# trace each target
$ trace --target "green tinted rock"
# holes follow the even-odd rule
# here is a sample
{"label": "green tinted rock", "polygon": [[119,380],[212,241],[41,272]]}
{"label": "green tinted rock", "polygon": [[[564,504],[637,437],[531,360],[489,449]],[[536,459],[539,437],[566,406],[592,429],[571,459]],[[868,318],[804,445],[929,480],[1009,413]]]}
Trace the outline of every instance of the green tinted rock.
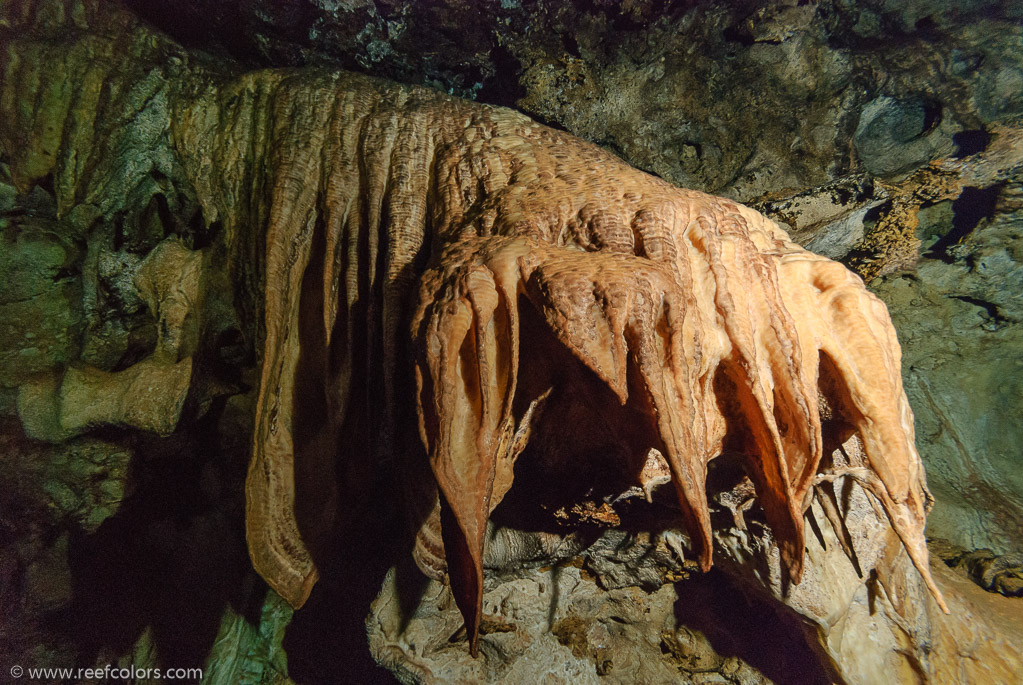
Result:
{"label": "green tinted rock", "polygon": [[[1023,548],[1023,467],[1019,447],[1023,437],[1023,270],[1016,247],[1023,238],[1023,212],[1016,211],[981,224],[959,244],[950,248],[948,261],[924,258],[914,274],[878,280],[876,292],[887,304],[901,341],[904,384],[916,418],[917,444],[927,470],[927,480],[938,502],[928,520],[928,536],[939,536],[968,549],[989,548],[1000,555]],[[943,210],[935,207],[936,223]]]}
{"label": "green tinted rock", "polygon": [[0,385],[7,387],[16,386],[31,376],[69,362],[77,356],[82,318],[82,286],[78,268],[81,254],[77,247],[62,238],[59,225],[49,221],[29,219],[7,225],[0,234],[0,329]]}

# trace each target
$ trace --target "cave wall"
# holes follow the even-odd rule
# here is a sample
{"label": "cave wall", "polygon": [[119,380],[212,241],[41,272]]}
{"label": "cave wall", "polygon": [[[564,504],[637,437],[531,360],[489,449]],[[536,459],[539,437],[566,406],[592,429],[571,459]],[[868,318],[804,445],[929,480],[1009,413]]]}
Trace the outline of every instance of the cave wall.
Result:
{"label": "cave wall", "polygon": [[[1008,551],[1023,542],[1023,519],[1014,449],[1019,425],[1011,365],[1016,333],[1013,233],[1019,204],[1015,134],[1023,108],[1023,54],[1019,6],[1010,2],[791,2],[714,4],[669,2],[599,3],[545,2],[445,3],[241,2],[215,9],[185,1],[128,4],[146,20],[190,47],[245,65],[338,65],[508,106],[600,144],[638,167],[685,187],[736,197],[788,225],[802,244],[853,266],[891,306],[906,348],[906,383],[920,426],[920,448],[941,493],[932,532],[964,546]],[[113,249],[97,250],[99,230],[90,232],[88,255],[56,254],[69,248],[51,244],[51,262],[88,261],[99,297],[53,290],[39,296],[70,303],[38,321],[46,346],[11,338],[0,347],[6,387],[17,387],[18,378],[77,358],[107,370],[154,340],[140,299],[123,286],[126,254],[140,258],[169,230],[194,241],[210,230],[167,149],[167,116],[160,81],[175,71],[180,48],[168,43],[137,91],[119,97],[120,116],[143,102],[148,124],[83,130],[108,143],[107,150],[133,150],[128,159],[92,152],[101,168],[73,199],[67,189],[72,170],[55,180],[68,218],[79,235],[96,213],[121,223]],[[87,77],[82,49],[65,57],[67,80],[48,94],[55,104],[71,79]],[[11,5],[44,26],[62,19],[27,2]],[[958,160],[967,171],[912,175],[935,160]],[[51,130],[29,168],[58,153],[59,133]],[[10,304],[11,331],[19,330],[32,311]],[[1010,152],[1000,155],[984,151],[998,144]],[[147,182],[126,178],[149,169]],[[243,326],[259,319],[242,312]],[[40,190],[33,201],[49,202]]]}
{"label": "cave wall", "polygon": [[246,0],[210,13],[204,3],[166,0],[136,4],[140,13],[187,44],[198,44],[256,65],[334,64],[407,83],[424,83],[459,96],[509,106],[606,147],[632,164],[677,184],[747,201],[778,191],[795,192],[862,169],[883,178],[902,174],[958,149],[954,136],[965,131],[964,144],[991,123],[1010,120],[1020,114],[1018,45],[1020,9],[1014,2],[977,0],[965,3],[907,1],[749,2],[723,3],[640,0],[626,3],[518,1],[410,3]]}
{"label": "cave wall", "polygon": [[[10,626],[17,620],[51,630],[41,616],[94,614],[63,638],[76,644],[120,621],[117,638],[88,645],[96,654],[119,655],[178,644],[183,634],[197,635],[178,661],[204,663],[203,644],[232,635],[236,645],[221,674],[282,672],[281,634],[291,612],[265,595],[234,532],[241,518],[240,486],[247,458],[259,317],[260,255],[232,252],[259,211],[225,226],[188,181],[171,143],[177,78],[185,70],[235,74],[255,66],[339,66],[508,106],[603,146],[630,163],[677,184],[734,197],[785,223],[801,243],[854,267],[889,306],[903,345],[904,380],[917,419],[918,445],[937,501],[928,532],[965,548],[1007,553],[1023,549],[1023,484],[1020,466],[1020,280],[1018,234],[1022,229],[1023,11],[1013,2],[838,1],[813,3],[583,2],[406,3],[249,0],[210,7],[198,2],[35,1],[4,4],[0,64],[0,426],[4,514],[0,577],[8,650],[64,664],[71,650],[46,649]],[[103,398],[84,393],[148,358],[160,363]],[[175,593],[199,572],[215,579],[188,603]],[[137,401],[140,387],[177,388],[149,405]],[[126,597],[119,607],[95,610],[104,592]],[[116,69],[131,88],[109,88],[105,76]],[[134,558],[158,559],[140,572]],[[223,549],[223,559],[208,559],[210,547]],[[116,583],[88,585],[107,575]]]}
{"label": "cave wall", "polygon": [[[739,199],[789,226],[800,243],[852,266],[891,307],[905,348],[905,381],[918,422],[919,446],[939,497],[930,533],[969,548],[990,548],[1003,555],[1023,546],[1023,514],[1016,452],[1021,418],[1015,383],[1017,261],[1012,246],[1018,220],[1019,125],[1023,110],[1023,12],[1016,2],[867,1],[706,3],[645,0],[624,3],[529,1],[409,3],[248,0],[210,14],[204,4],[185,1],[133,4],[143,17],[185,42],[254,65],[337,65],[404,82],[426,84],[459,96],[513,107],[611,150],[632,165],[679,185]],[[917,173],[936,160],[962,160],[961,167],[936,174]],[[984,151],[1001,145],[1005,154]]]}

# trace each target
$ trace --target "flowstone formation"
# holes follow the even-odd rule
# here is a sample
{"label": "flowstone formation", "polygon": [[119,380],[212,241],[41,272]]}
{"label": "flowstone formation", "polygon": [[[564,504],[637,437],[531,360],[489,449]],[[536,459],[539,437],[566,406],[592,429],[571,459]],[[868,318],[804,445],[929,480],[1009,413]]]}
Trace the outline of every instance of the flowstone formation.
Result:
{"label": "flowstone formation", "polygon": [[[796,243],[850,265],[888,305],[907,353],[902,378],[918,423],[917,440],[937,502],[929,532],[963,546],[1011,553],[1023,547],[1023,505],[1018,496],[1019,395],[1005,381],[1018,375],[1006,362],[1020,347],[1014,304],[1016,258],[1009,253],[996,269],[974,268],[1000,247],[1012,220],[970,236],[952,252],[946,250],[1007,205],[998,196],[1012,193],[1021,172],[990,153],[1018,135],[1023,108],[1023,6],[1011,0],[973,0],[962,5],[936,0],[746,0],[724,3],[636,0],[621,3],[556,0],[440,0],[424,3],[245,0],[215,7],[191,0],[151,0],[131,3],[141,15],[186,42],[233,55],[249,65],[303,66],[331,64],[517,109],[614,152],[631,165],[681,185],[736,199],[789,226]],[[930,287],[906,287],[921,255]]]}
{"label": "flowstone formation", "polygon": [[[290,617],[277,595],[296,607],[332,591],[360,623],[368,615],[371,655],[401,678],[418,681],[531,677],[633,680],[647,662],[650,678],[679,676],[742,683],[795,677],[791,668],[722,656],[686,626],[686,578],[716,568],[757,605],[760,631],[786,625],[814,679],[865,682],[881,671],[908,679],[1006,682],[1018,671],[1019,635],[986,605],[929,568],[922,526],[930,504],[900,374],[899,349],[885,307],[843,266],[798,247],[774,222],[736,202],[678,188],[633,169],[605,151],[507,110],[329,69],[243,71],[185,50],[107,2],[40,2],[4,6],[5,48],[0,63],[0,129],[4,187],[17,191],[6,243],[57,278],[28,280],[27,322],[37,301],[68,300],[60,315],[76,333],[36,347],[28,367],[4,371],[4,412],[18,417],[25,440],[78,445],[86,431],[144,432],[161,438],[131,453],[133,468],[208,438],[252,455],[246,486],[245,523],[251,562],[272,588],[260,612],[245,595],[196,632],[216,639],[211,678],[283,678],[282,627]],[[194,479],[213,512],[208,518],[155,529],[200,560],[231,525],[230,465],[209,461]],[[150,658],[154,643],[165,662],[175,655],[158,620],[125,644],[90,643],[83,659]],[[22,218],[39,192],[50,200],[57,236]],[[232,585],[228,544],[223,559],[193,593]],[[380,594],[374,603],[348,586],[360,572]],[[96,571],[79,585],[102,584]]]}
{"label": "flowstone formation", "polygon": [[[315,549],[332,519],[338,496],[328,485],[321,493],[300,494],[297,473],[314,482],[329,482],[333,446],[342,441],[353,388],[371,388],[383,439],[403,429],[393,418],[404,366],[398,356],[406,307],[420,291],[411,324],[420,431],[439,490],[443,557],[475,654],[482,608],[486,521],[512,487],[515,459],[529,447],[537,404],[560,419],[535,440],[557,445],[560,460],[610,453],[625,478],[637,478],[650,448],[664,454],[693,550],[705,572],[711,566],[712,534],[705,482],[708,463],[727,447],[741,455],[793,583],[800,581],[804,560],[803,518],[818,480],[851,474],[878,500],[940,605],[944,603],[929,574],[923,528],[929,498],[913,440],[912,417],[901,386],[898,346],[885,309],[845,267],[800,249],[771,221],[734,202],[681,190],[627,167],[606,152],[504,110],[470,105],[422,91],[366,82],[358,77],[318,75],[284,81],[266,106],[285,115],[263,144],[276,151],[267,229],[265,341],[253,461],[248,482],[248,540],[255,566],[275,589],[300,607],[316,579]],[[866,446],[864,461],[838,471],[820,468],[826,443],[830,448],[856,430]],[[547,365],[560,345],[597,378]],[[224,114],[216,101],[199,98],[188,115],[199,119]],[[312,508],[320,530],[302,530],[301,511]],[[525,316],[535,317],[533,335],[521,334]],[[251,76],[255,90],[278,74]],[[834,412],[823,429],[820,404]],[[217,139],[196,148],[224,147]]]}
{"label": "flowstone formation", "polygon": [[[898,344],[884,308],[845,267],[798,248],[774,223],[736,203],[678,189],[630,169],[596,148],[548,132],[511,125],[504,132],[496,120],[490,135],[478,142],[474,133],[437,175],[450,183],[437,189],[440,206],[432,262],[423,278],[413,328],[421,431],[440,490],[443,539],[452,585],[467,620],[473,650],[481,610],[484,539],[488,517],[512,487],[514,461],[535,440],[560,449],[559,460],[586,460],[605,453],[637,482],[650,449],[663,453],[695,555],[704,571],[710,568],[713,543],[706,487],[708,463],[728,449],[740,455],[793,582],[800,580],[804,562],[803,517],[819,480],[852,474],[876,496],[939,603],[943,603],[929,576],[922,528],[929,497],[913,442],[912,417],[901,387]],[[864,439],[867,458],[849,469],[820,468],[823,455],[853,429]],[[597,378],[565,372],[555,346],[561,344]],[[530,431],[538,405],[558,419]],[[529,315],[550,331],[523,334],[522,318]],[[827,406],[829,426],[822,426],[820,404]],[[524,435],[546,429],[558,436]]]}

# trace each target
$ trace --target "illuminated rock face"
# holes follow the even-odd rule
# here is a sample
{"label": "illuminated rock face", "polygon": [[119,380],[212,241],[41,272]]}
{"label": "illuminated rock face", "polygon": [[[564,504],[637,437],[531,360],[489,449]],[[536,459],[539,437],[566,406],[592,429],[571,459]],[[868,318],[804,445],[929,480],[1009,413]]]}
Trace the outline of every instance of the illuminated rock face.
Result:
{"label": "illuminated rock face", "polygon": [[[132,24],[114,38],[24,44],[25,61],[5,53],[3,91],[54,81],[54,97],[35,109],[14,107],[6,98],[1,139],[11,156],[11,177],[22,189],[51,177],[59,213],[89,226],[88,201],[154,199],[172,180],[201,212],[196,250],[167,243],[159,268],[136,283],[162,327],[156,352],[116,374],[133,381],[150,364],[187,358],[208,363],[209,314],[228,299],[262,352],[247,500],[247,536],[253,564],[294,607],[303,604],[317,578],[317,559],[325,545],[345,545],[329,533],[352,505],[359,480],[383,456],[407,452],[412,489],[429,495],[420,559],[429,573],[447,572],[475,653],[480,622],[487,521],[502,499],[515,495],[515,459],[583,459],[598,451],[618,466],[622,489],[672,482],[691,550],[672,544],[709,569],[714,538],[707,493],[708,464],[723,454],[736,458],[753,486],[738,489],[736,520],[754,491],[788,581],[804,577],[804,520],[820,485],[845,476],[872,492],[923,577],[930,583],[922,528],[929,501],[899,374],[899,348],[884,308],[845,267],[797,247],[775,223],[734,202],[680,189],[629,167],[600,149],[511,112],[353,75],[313,70],[224,74]],[[130,414],[137,406],[128,401],[65,427],[69,432],[106,421],[152,428]],[[159,430],[173,431],[187,389],[200,397],[219,391],[166,383],[151,386],[173,396]],[[863,443],[862,455],[841,462],[831,455],[854,432]],[[146,147],[129,164],[111,151],[145,134]],[[115,381],[105,376],[81,385],[81,406]],[[615,512],[598,505],[580,512],[594,521],[613,522]],[[820,510],[840,532],[844,510],[821,502]],[[68,67],[90,56],[87,79]],[[191,366],[180,375],[191,383],[203,377]],[[212,274],[235,287],[213,287]]]}
{"label": "illuminated rock face", "polygon": [[[578,419],[556,429],[585,444],[594,425],[637,484],[651,448],[665,458],[695,555],[704,569],[711,567],[712,531],[705,484],[708,463],[724,451],[740,454],[792,580],[800,580],[804,562],[803,520],[816,484],[842,473],[853,476],[876,497],[921,574],[930,582],[922,527],[930,499],[914,444],[912,416],[901,386],[899,346],[884,306],[844,266],[798,248],[774,222],[735,202],[676,188],[630,167],[598,148],[502,109],[477,106],[423,91],[344,76],[290,79],[275,88],[273,108],[282,115],[264,143],[274,159],[266,252],[265,342],[254,454],[248,485],[248,538],[255,565],[274,587],[297,606],[303,603],[317,575],[308,533],[297,520],[296,472],[319,463],[328,471],[330,445],[339,440],[356,385],[381,392],[392,408],[405,369],[400,350],[412,350],[419,428],[439,490],[441,527],[448,575],[472,637],[477,632],[482,596],[484,542],[488,517],[513,486],[514,462],[532,440],[546,441],[532,426],[534,414],[573,395],[584,397]],[[838,467],[822,458],[855,431],[865,446],[863,461]],[[317,509],[329,521],[338,494],[323,487]],[[310,384],[317,385],[326,408],[308,408]],[[409,428],[389,418],[384,437]],[[402,342],[411,303],[411,347]],[[320,425],[311,427],[305,411],[320,412]],[[255,90],[273,74],[248,77]]]}
{"label": "illuminated rock face", "polygon": [[[939,564],[933,572],[954,613],[944,617],[909,558],[922,567],[920,528],[928,502],[896,371],[897,354],[884,311],[842,267],[794,247],[775,225],[740,205],[666,185],[579,141],[504,110],[477,106],[423,90],[325,70],[242,70],[184,50],[106,0],[39,0],[0,5],[0,273],[6,274],[0,376],[6,483],[40,482],[56,528],[74,517],[89,531],[155,493],[181,499],[177,478],[131,494],[130,483],[168,468],[149,451],[151,437],[184,465],[226,443],[232,455],[202,474],[203,491],[231,502],[241,488],[232,466],[255,450],[249,487],[249,535],[255,567],[297,606],[323,568],[351,612],[321,624],[351,626],[360,647],[365,637],[348,567],[339,573],[325,549],[361,565],[368,549],[407,560],[412,538],[394,534],[395,509],[408,510],[419,533],[413,554],[428,576],[451,580],[461,611],[438,584],[414,607],[390,581],[381,592],[369,641],[376,661],[406,670],[429,649],[483,679],[502,660],[510,681],[527,680],[569,652],[595,677],[635,656],[663,676],[663,652],[689,659],[677,636],[658,646],[649,634],[688,617],[687,587],[728,577],[795,621],[850,683],[884,672],[896,680],[1011,682],[1019,671],[1015,608],[960,584]],[[734,88],[734,99],[712,97],[744,71],[702,72],[693,62],[735,65],[695,42],[650,75],[672,97],[656,97],[633,69],[597,90],[631,106],[613,121],[608,102],[589,105],[594,128],[551,118],[672,179],[744,198],[808,185],[786,170],[813,169],[799,178],[822,180],[860,167],[834,150],[878,151],[857,127],[800,115],[789,92],[780,100]],[[967,252],[946,228],[914,279],[873,286],[890,299],[907,350],[908,392],[917,403],[922,446],[938,433],[956,444],[945,464],[928,453],[928,475],[943,506],[952,481],[977,504],[971,471],[998,485],[987,498],[1012,513],[1011,484],[941,411],[951,393],[981,419],[1010,397],[1009,373],[980,372],[1001,347],[964,347],[962,329],[937,315],[949,301],[987,333],[1003,335],[1020,316],[965,283],[1016,263],[1000,226]],[[810,193],[757,206],[793,227],[792,236],[872,277],[912,262],[941,199],[961,204],[981,191],[1000,207],[1018,206],[1019,130],[984,122],[984,149],[933,163],[904,181],[849,177]],[[563,78],[530,90],[533,111],[577,111],[594,90],[587,76],[573,96],[550,104]],[[24,586],[39,589],[74,553],[63,528]],[[765,60],[797,44],[759,20],[749,50]],[[959,348],[940,390],[912,374],[931,372],[938,343]],[[820,110],[860,117],[859,98],[879,98],[867,90],[839,104],[817,81]],[[203,602],[216,574],[197,564],[179,594]],[[676,126],[683,93],[718,143]],[[985,58],[979,84],[1001,80],[1007,62]],[[779,133],[780,118],[817,132],[800,140]],[[666,166],[695,156],[702,174],[669,174]],[[65,583],[33,606],[57,606],[71,598]],[[219,639],[210,660],[231,664],[237,649]],[[457,642],[464,611],[478,658]],[[955,128],[948,108],[926,147]],[[581,637],[622,637],[589,653]],[[51,445],[9,449],[24,432]],[[964,61],[923,59],[929,69],[960,69]],[[997,376],[1006,391],[963,390]],[[374,593],[385,574],[373,565],[364,573]],[[712,559],[717,569],[698,581],[688,575]],[[960,99],[961,75],[940,88]],[[204,536],[193,552],[204,559],[214,547]],[[931,322],[915,335],[907,312]],[[78,435],[106,424],[120,427],[101,436]],[[858,65],[900,62],[879,53]],[[737,160],[770,175],[739,174]],[[913,141],[902,151],[923,164]],[[297,620],[316,613],[322,593]],[[769,618],[748,621],[775,632]]]}

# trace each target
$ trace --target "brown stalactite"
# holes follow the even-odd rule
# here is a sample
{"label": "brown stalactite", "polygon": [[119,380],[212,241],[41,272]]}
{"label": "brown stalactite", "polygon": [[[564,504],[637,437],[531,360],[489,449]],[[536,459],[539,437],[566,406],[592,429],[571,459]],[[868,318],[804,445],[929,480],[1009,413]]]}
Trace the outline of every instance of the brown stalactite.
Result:
{"label": "brown stalactite", "polygon": [[[223,246],[237,289],[262,292],[261,369],[252,460],[247,483],[247,537],[254,566],[293,606],[302,606],[317,578],[316,557],[340,512],[335,472],[386,456],[412,426],[397,424],[404,390],[415,389],[420,432],[442,500],[439,512],[449,577],[476,653],[482,603],[486,521],[513,483],[511,466],[529,437],[530,417],[516,407],[536,407],[545,388],[519,378],[521,368],[542,367],[561,346],[612,392],[624,416],[642,418],[627,430],[637,453],[621,455],[638,473],[651,447],[664,454],[701,567],[710,568],[713,542],[705,482],[708,465],[727,439],[745,446],[745,463],[792,580],[799,581],[804,562],[803,517],[815,485],[834,474],[820,473],[824,441],[817,402],[819,388],[838,415],[856,429],[865,445],[866,463],[849,470],[877,499],[941,607],[945,603],[930,578],[923,529],[930,498],[914,443],[913,420],[900,380],[900,351],[886,309],[849,270],[794,245],[775,223],[736,202],[678,188],[634,169],[594,146],[505,110],[345,73],[262,71],[234,77],[186,61],[161,86],[167,135],[152,144],[173,159],[173,173],[193,190],[207,224],[221,222]],[[84,166],[76,155],[102,120],[81,116],[120,106],[112,93],[125,92],[171,49],[143,34],[123,39],[139,59],[98,61],[84,80],[53,76],[69,94],[26,115],[12,104],[11,90],[44,77],[7,47],[3,64],[3,140],[20,184],[54,174],[59,205],[68,208],[95,192],[97,180],[117,175],[97,159]],[[553,347],[520,337],[526,313],[549,327]],[[349,425],[365,431],[371,447],[346,445]],[[56,65],[84,43],[65,48],[37,59]],[[13,146],[14,130],[33,131],[31,145]]]}

